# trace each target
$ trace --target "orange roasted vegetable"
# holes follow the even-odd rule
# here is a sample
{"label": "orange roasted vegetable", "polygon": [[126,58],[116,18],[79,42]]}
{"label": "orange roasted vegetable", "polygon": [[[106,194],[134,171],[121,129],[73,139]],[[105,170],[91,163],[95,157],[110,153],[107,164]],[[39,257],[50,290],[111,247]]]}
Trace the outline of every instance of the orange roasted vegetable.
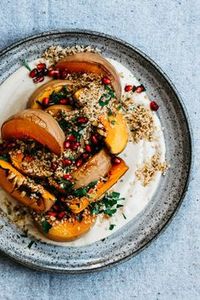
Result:
{"label": "orange roasted vegetable", "polygon": [[89,159],[86,163],[81,166],[78,170],[74,171],[72,175],[75,181],[74,188],[77,189],[86,186],[93,181],[99,180],[100,178],[106,176],[109,171],[111,167],[111,158],[109,154],[107,153],[105,149],[103,149]]}
{"label": "orange roasted vegetable", "polygon": [[[62,87],[66,86],[67,87],[71,87],[72,83],[70,81],[66,80],[52,80],[44,84],[37,89],[35,91],[30,97],[27,106],[28,108],[39,109],[43,109],[42,102],[44,98],[49,98],[49,97],[52,93],[53,92],[58,92],[60,91]],[[41,106],[40,104],[41,102]]]}
{"label": "orange roasted vegetable", "polygon": [[[0,186],[14,198],[23,204],[33,209],[37,212],[43,212],[48,211],[55,202],[56,200],[55,196],[50,193],[46,190],[42,186],[38,184],[32,183],[31,187],[30,188],[27,184],[27,178],[19,172],[9,163],[3,160],[0,160]],[[33,192],[34,195],[36,189],[41,195],[40,198],[31,198],[27,195],[26,191],[26,187]],[[22,187],[25,187],[24,192]]]}
{"label": "orange roasted vegetable", "polygon": [[107,146],[112,154],[118,154],[122,152],[126,146],[128,141],[128,130],[127,126],[126,121],[122,114],[118,112],[114,115],[108,116],[101,115],[99,118],[100,124],[101,122],[104,127],[106,132],[105,142]]}
{"label": "orange roasted vegetable", "polygon": [[63,145],[65,138],[64,133],[55,119],[47,113],[41,110],[31,109],[27,109],[17,114],[12,116],[7,120],[3,124],[1,128],[2,139],[20,139],[27,138],[35,140],[48,148],[53,152],[58,155],[62,153],[63,149]]}
{"label": "orange roasted vegetable", "polygon": [[57,116],[59,113],[59,112],[63,111],[67,113],[71,111],[72,111],[72,107],[69,105],[52,105],[45,109],[45,111],[53,116]]}
{"label": "orange roasted vegetable", "polygon": [[117,99],[121,99],[121,85],[119,76],[113,65],[107,60],[100,55],[96,53],[93,53],[85,52],[83,53],[79,53],[72,55],[70,55],[60,60],[56,65],[57,68],[67,70],[67,72],[72,73],[80,72],[83,73],[91,73],[99,75],[103,77],[105,76],[109,78],[111,80],[111,84],[115,92]]}
{"label": "orange roasted vegetable", "polygon": [[49,239],[60,242],[65,242],[73,240],[78,238],[84,234],[94,225],[96,218],[94,215],[88,214],[84,216],[83,216],[81,221],[79,221],[74,218],[70,220],[63,220],[59,222],[59,223],[52,226],[48,232],[48,233],[44,232],[44,231],[41,225],[37,223],[37,225],[40,231]]}
{"label": "orange roasted vegetable", "polygon": [[127,172],[128,168],[128,167],[122,159],[121,158],[121,162],[118,164],[113,165],[109,172],[107,181],[105,182],[102,181],[98,183],[96,187],[94,192],[89,193],[87,197],[82,197],[78,202],[78,199],[73,199],[75,200],[70,201],[69,207],[72,211],[74,213],[79,213],[84,209],[92,202],[98,201],[115,183],[117,183],[120,178]]}

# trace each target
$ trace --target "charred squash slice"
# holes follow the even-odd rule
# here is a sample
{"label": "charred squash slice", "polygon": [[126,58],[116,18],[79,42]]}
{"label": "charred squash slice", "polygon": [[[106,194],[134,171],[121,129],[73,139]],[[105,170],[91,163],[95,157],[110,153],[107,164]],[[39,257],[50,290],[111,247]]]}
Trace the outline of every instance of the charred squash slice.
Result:
{"label": "charred squash slice", "polygon": [[31,109],[27,109],[11,117],[3,123],[1,130],[2,138],[6,140],[15,138],[16,139],[22,139],[27,138],[35,140],[48,148],[53,152],[58,155],[62,153],[63,149],[63,145],[65,138],[64,133],[55,119],[47,113],[41,110]]}
{"label": "charred squash slice", "polygon": [[9,163],[3,160],[0,160],[0,186],[14,198],[23,204],[33,209],[37,212],[43,212],[48,211],[55,202],[56,200],[55,196],[50,193],[46,190],[40,185],[38,185],[34,184],[33,194],[36,187],[37,189],[41,195],[40,199],[36,198],[31,198],[25,193],[23,193],[23,188],[22,190],[19,188],[23,186],[23,184],[26,185],[25,180],[26,182],[26,177],[24,176],[19,172]]}

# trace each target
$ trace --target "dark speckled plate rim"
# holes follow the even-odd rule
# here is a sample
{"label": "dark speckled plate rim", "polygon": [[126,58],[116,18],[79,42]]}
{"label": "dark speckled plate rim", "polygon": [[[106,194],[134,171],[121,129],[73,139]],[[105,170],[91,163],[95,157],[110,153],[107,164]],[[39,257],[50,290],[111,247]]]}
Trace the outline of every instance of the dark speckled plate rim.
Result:
{"label": "dark speckled plate rim", "polygon": [[189,168],[183,192],[175,208],[169,216],[167,220],[162,225],[159,231],[155,235],[154,232],[152,238],[148,240],[148,242],[137,251],[132,253],[128,255],[125,255],[117,261],[113,262],[109,262],[105,265],[90,269],[77,270],[73,272],[66,270],[52,269],[48,267],[46,268],[36,264],[29,261],[25,261],[19,257],[14,256],[10,252],[9,254],[0,249],[0,251],[9,257],[16,262],[29,268],[34,269],[40,271],[48,271],[48,272],[73,274],[91,272],[99,271],[115,265],[128,260],[149,246],[151,242],[155,240],[167,227],[170,223],[180,207],[187,192],[189,184],[191,180],[191,175],[193,167],[193,136],[192,129],[189,117],[186,108],[182,99],[174,84],[168,76],[151,58],[136,47],[116,37],[106,34],[95,31],[88,30],[82,29],[66,29],[61,30],[54,30],[30,36],[19,41],[11,45],[0,51],[0,58],[11,50],[21,45],[26,42],[32,41],[39,38],[49,36],[58,35],[63,35],[72,33],[75,34],[85,34],[98,37],[102,37],[107,39],[112,40],[134,51],[149,62],[157,71],[163,79],[167,82],[169,86],[173,91],[180,105],[186,123],[187,129],[189,133],[189,139],[190,157],[188,158],[189,162]]}

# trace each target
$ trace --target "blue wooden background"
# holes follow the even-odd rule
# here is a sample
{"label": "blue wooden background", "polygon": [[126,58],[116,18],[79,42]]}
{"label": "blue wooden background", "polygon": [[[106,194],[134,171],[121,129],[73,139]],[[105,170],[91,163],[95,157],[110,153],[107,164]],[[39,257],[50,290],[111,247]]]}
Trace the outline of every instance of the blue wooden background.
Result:
{"label": "blue wooden background", "polygon": [[73,299],[77,300],[108,299],[140,299],[177,299],[200,299],[200,177],[200,109],[199,92],[200,82],[199,78],[200,62],[200,0],[194,0],[131,0],[48,0],[0,0],[0,50],[12,43],[30,35],[54,29],[83,28],[94,30],[114,35],[125,40],[139,48],[155,60],[172,79],[183,98],[191,119],[194,135],[194,149],[196,157],[191,184],[187,195],[177,215],[167,229],[150,247],[128,262],[102,272],[75,276],[41,273],[29,270],[13,262],[5,256],[0,255],[0,299]]}

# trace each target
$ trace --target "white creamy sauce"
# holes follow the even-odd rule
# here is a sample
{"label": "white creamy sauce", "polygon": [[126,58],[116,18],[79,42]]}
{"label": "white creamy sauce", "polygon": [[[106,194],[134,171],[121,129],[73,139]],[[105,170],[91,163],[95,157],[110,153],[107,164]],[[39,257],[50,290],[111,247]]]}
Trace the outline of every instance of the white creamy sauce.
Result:
{"label": "white creamy sauce", "polygon": [[[152,181],[145,187],[139,182],[135,175],[135,171],[155,153],[158,148],[161,155],[161,161],[165,162],[165,146],[164,137],[160,122],[155,112],[152,112],[155,124],[157,128],[156,132],[157,140],[150,142],[141,140],[139,143],[129,143],[124,151],[120,155],[125,161],[129,168],[127,172],[117,184],[112,189],[121,193],[121,197],[126,197],[123,202],[124,206],[117,211],[111,218],[107,219],[100,215],[98,216],[95,224],[91,230],[83,236],[75,241],[63,243],[57,243],[44,238],[37,230],[33,224],[30,216],[26,216],[25,221],[30,233],[37,238],[47,242],[64,246],[84,246],[105,238],[112,234],[133,219],[136,215],[142,211],[147,204],[152,198],[159,184],[162,173],[158,172]],[[29,71],[24,68],[26,67],[21,67],[6,80],[0,87],[0,97],[1,101],[0,116],[0,126],[8,117],[25,108],[28,99],[34,90],[49,80],[50,79],[45,79],[45,81],[39,84],[34,84],[28,76]],[[130,71],[118,62],[111,59],[108,59],[114,66],[119,73],[124,75],[121,78],[122,89],[123,91],[126,84],[141,85]],[[2,190],[0,190],[0,208],[7,213],[5,201],[12,201],[13,205],[17,202],[13,199]],[[149,100],[145,92],[138,94],[134,92],[134,98],[135,102],[149,107]],[[113,230],[109,229],[110,224],[115,224]],[[34,67],[36,62],[32,62],[29,66]],[[20,226],[24,223],[23,219]]]}

